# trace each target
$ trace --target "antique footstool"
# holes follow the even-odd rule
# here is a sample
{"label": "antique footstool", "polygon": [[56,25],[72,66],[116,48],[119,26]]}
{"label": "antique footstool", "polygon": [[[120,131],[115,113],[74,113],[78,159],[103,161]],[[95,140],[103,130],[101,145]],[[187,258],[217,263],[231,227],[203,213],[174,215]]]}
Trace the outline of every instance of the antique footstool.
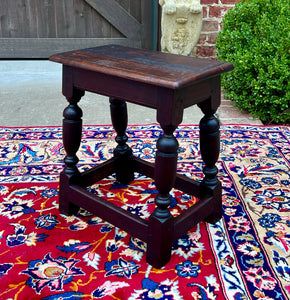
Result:
{"label": "antique footstool", "polygon": [[[81,207],[147,243],[146,261],[157,269],[163,267],[170,259],[173,242],[202,220],[213,223],[219,220],[222,215],[221,184],[217,178],[218,169],[215,164],[218,158],[220,149],[219,122],[214,115],[220,104],[220,75],[233,69],[232,64],[213,60],[195,58],[112,45],[67,52],[51,56],[49,60],[63,64],[63,94],[69,103],[63,114],[63,142],[66,153],[64,169],[60,176],[59,208],[61,213],[68,215],[73,214]],[[82,111],[77,104],[86,91],[96,93],[110,97],[110,106],[112,123],[117,135],[116,140],[117,144],[113,158],[82,173],[77,168],[78,158],[76,154],[81,143],[82,127]],[[156,207],[148,220],[142,219],[100,197],[92,194],[85,188],[114,173],[118,182],[126,184],[134,180],[134,171],[154,179],[158,191],[155,201]],[[204,179],[200,182],[176,173],[178,143],[174,135],[174,131],[182,121],[184,108],[197,104],[205,115],[200,122],[200,150],[204,165]],[[132,149],[128,146],[126,133],[127,121],[127,101],[136,104],[156,109],[157,119],[164,133],[158,138],[155,165],[132,155]],[[198,198],[198,202],[176,217],[173,217],[169,209],[170,201],[169,193],[173,187]]]}

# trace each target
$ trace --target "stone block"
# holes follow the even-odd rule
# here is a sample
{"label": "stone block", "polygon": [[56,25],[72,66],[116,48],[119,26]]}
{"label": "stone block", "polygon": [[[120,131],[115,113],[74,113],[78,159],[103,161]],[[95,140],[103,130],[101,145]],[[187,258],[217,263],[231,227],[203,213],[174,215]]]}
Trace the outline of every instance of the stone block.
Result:
{"label": "stone block", "polygon": [[175,54],[187,55],[191,55],[194,47],[197,43],[199,38],[202,26],[202,19],[203,11],[201,6],[199,0],[158,0],[162,8],[161,23],[161,49],[163,52],[167,52]]}

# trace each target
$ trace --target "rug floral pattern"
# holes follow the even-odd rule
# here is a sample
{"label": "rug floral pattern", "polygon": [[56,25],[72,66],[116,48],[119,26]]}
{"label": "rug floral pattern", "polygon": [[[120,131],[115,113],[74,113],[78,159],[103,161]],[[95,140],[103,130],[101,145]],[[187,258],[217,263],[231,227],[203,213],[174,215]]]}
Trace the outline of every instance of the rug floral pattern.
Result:
{"label": "rug floral pattern", "polygon": [[[290,128],[285,126],[275,127],[260,127],[232,125],[221,127],[221,151],[218,163],[219,177],[223,185],[223,219],[214,225],[201,222],[173,244],[171,261],[161,269],[154,269],[145,262],[146,244],[99,218],[82,209],[76,215],[67,217],[58,213],[58,176],[63,167],[64,151],[61,138],[61,127],[40,128],[0,128],[0,299],[143,299],[196,299],[262,300],[281,299],[290,299]],[[146,220],[154,208],[155,187],[154,181],[136,173],[136,180],[129,185],[119,185],[112,176],[89,187],[90,191],[103,197]],[[111,157],[115,144],[112,126],[85,126],[83,132],[82,144],[78,153],[80,170],[84,170]],[[199,181],[202,177],[202,163],[199,151],[197,126],[180,126],[176,133],[179,143],[178,171]],[[127,134],[135,155],[154,162],[155,142],[162,132],[157,124],[143,126],[129,126]],[[172,190],[170,209],[173,215],[177,215],[198,200],[177,190]]]}

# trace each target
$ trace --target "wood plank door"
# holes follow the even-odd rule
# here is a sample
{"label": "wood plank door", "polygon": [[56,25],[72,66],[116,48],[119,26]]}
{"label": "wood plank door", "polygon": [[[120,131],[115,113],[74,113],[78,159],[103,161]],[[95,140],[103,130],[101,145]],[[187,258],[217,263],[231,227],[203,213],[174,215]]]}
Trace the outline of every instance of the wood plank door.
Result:
{"label": "wood plank door", "polygon": [[142,48],[150,48],[151,32],[151,21],[152,9],[151,0],[0,0],[0,58],[46,58],[54,53],[108,44],[117,44]]}

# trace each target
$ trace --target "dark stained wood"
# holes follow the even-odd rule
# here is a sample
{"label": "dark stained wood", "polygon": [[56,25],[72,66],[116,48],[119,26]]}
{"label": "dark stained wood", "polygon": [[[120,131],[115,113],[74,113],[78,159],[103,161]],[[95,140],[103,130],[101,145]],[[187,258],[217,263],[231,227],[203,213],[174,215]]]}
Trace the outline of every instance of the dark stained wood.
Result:
{"label": "dark stained wood", "polygon": [[[194,195],[197,197],[201,196],[200,195],[200,183],[190,178],[184,176],[180,174],[176,174],[176,178],[174,184],[174,188],[178,189],[189,195]],[[145,161],[137,157],[134,157],[134,168],[135,172],[141,173],[146,176],[152,178],[154,178],[154,172],[155,166],[154,164],[147,161]]]}
{"label": "dark stained wood", "polygon": [[114,169],[115,163],[114,164],[115,159],[114,158],[110,158],[112,159],[109,159],[103,163],[85,171],[81,173],[79,177],[77,179],[79,185],[84,188],[93,184],[101,180],[102,179],[107,177],[115,172],[115,167]]}
{"label": "dark stained wood", "polygon": [[63,64],[82,69],[127,79],[134,81],[142,82],[175,90],[198,81],[216,76],[232,69],[232,64],[213,60],[183,56],[176,56],[172,54],[166,53],[153,52],[148,50],[134,49],[134,51],[130,48],[117,45],[108,45],[108,46],[78,50],[54,55],[49,59]]}
{"label": "dark stained wood", "polygon": [[[220,76],[234,67],[229,63],[193,58],[112,45],[111,45],[97,48],[86,49],[53,55],[50,59],[63,64],[63,92],[70,104],[64,111],[64,144],[67,155],[65,159],[66,166],[61,175],[60,188],[60,211],[67,214],[74,212],[79,207],[83,207],[146,242],[147,246],[147,262],[158,269],[164,266],[170,259],[173,242],[201,220],[214,223],[222,217],[222,194],[221,184],[217,178],[217,169],[215,165],[219,154],[219,123],[214,115],[220,103]],[[117,145],[112,159],[90,170],[80,174],[76,168],[77,158],[75,154],[81,141],[80,130],[81,112],[76,104],[85,90],[110,96],[112,122],[117,135],[116,139]],[[155,199],[156,208],[147,221],[141,219],[88,192],[85,187],[115,171],[118,181],[126,183],[133,179],[134,171],[154,178],[158,193]],[[178,144],[173,132],[181,122],[184,108],[196,104],[202,109],[204,116],[200,122],[200,151],[205,164],[203,171],[205,177],[199,182],[176,173]],[[127,122],[126,101],[157,109],[157,119],[163,130],[163,135],[157,140],[155,165],[132,155],[132,151],[128,145],[126,132]],[[170,200],[169,193],[174,186],[187,193],[199,197],[199,201],[175,219],[169,210]]]}
{"label": "dark stained wood", "polygon": [[150,48],[150,44],[151,30],[151,1],[147,0],[105,0],[0,0],[0,58],[47,58],[52,54],[58,52],[67,51],[78,48],[93,47],[114,43],[130,46]]}
{"label": "dark stained wood", "polygon": [[167,263],[168,263],[171,257],[171,253],[172,245],[174,241],[173,239],[174,225],[174,219],[171,214],[166,218],[159,218],[158,216],[151,214],[150,218],[149,216],[147,235],[148,233],[147,240],[147,244],[146,261],[154,267],[159,268],[163,267]]}
{"label": "dark stained wood", "polygon": [[79,161],[76,155],[80,145],[82,130],[82,111],[77,103],[84,94],[84,91],[77,91],[75,89],[72,96],[67,96],[67,100],[69,101],[69,105],[66,108],[63,113],[64,118],[63,121],[63,134],[64,148],[67,154],[64,160],[65,164],[64,173],[69,176],[78,175],[79,173],[76,165]]}
{"label": "dark stained wood", "polygon": [[72,85],[72,78],[68,73],[65,79],[70,84],[70,88],[63,91],[69,103],[69,104],[65,109],[63,113],[63,138],[64,148],[66,152],[66,155],[64,159],[65,167],[61,174],[60,179],[59,197],[64,200],[59,203],[59,208],[60,212],[66,215],[70,215],[78,211],[79,207],[70,201],[70,200],[67,196],[67,191],[66,187],[71,183],[72,178],[78,177],[81,174],[76,166],[79,160],[76,154],[79,148],[81,140],[82,128],[82,111],[77,104],[81,98],[84,94],[84,92],[80,90],[75,89]]}
{"label": "dark stained wood", "polygon": [[157,147],[155,162],[155,171],[154,173],[155,183],[158,193],[155,199],[156,208],[150,216],[149,218],[148,225],[147,257],[147,262],[157,268],[161,268],[163,266],[170,260],[173,241],[174,243],[172,232],[174,232],[174,220],[169,208],[171,201],[170,192],[175,182],[177,167],[177,157],[178,143],[173,134],[175,127],[168,127],[161,124],[164,134],[158,139],[156,147]]}
{"label": "dark stained wood", "polygon": [[[215,209],[215,205],[212,205],[213,200],[213,196],[205,195],[207,196],[201,198],[196,204],[192,206],[175,218],[174,227],[173,240],[177,239],[186,232],[192,228],[196,225],[201,221],[205,219],[204,216],[209,215],[211,215]],[[221,203],[220,199],[222,198],[218,198]]]}
{"label": "dark stained wood", "polygon": [[86,190],[78,186],[75,185],[71,187],[69,197],[70,195],[70,200],[74,205],[83,207],[85,209],[97,215],[108,222],[126,231],[130,234],[146,242],[147,240],[147,234],[148,222],[113,204],[107,201],[102,198],[92,194]]}
{"label": "dark stained wood", "polygon": [[114,150],[115,166],[114,170],[116,174],[117,181],[123,184],[127,184],[134,180],[133,159],[133,154],[132,149],[128,146],[127,142],[128,138],[126,134],[127,124],[128,120],[127,111],[127,105],[125,101],[114,98],[110,98],[110,110],[112,123],[117,135],[115,139],[117,146]]}

